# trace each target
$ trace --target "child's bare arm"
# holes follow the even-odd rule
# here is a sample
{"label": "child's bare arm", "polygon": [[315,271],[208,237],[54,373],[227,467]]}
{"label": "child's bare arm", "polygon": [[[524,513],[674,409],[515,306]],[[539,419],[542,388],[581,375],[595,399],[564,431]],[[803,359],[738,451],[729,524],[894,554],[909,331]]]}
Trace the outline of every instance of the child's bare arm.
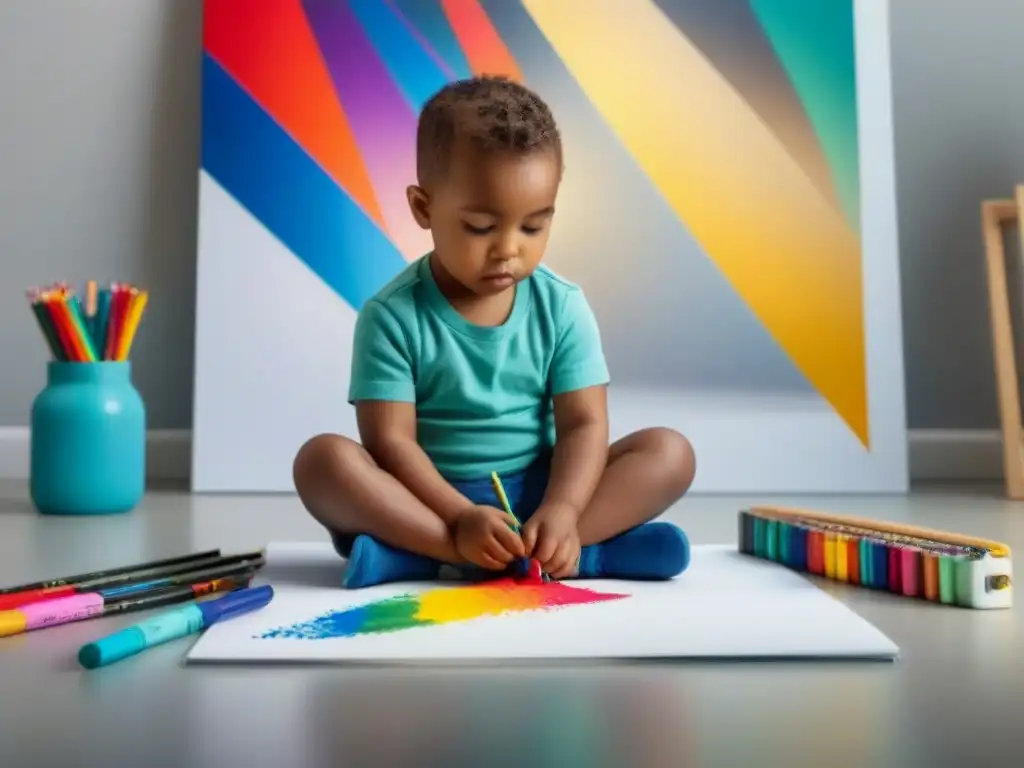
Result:
{"label": "child's bare arm", "polygon": [[558,395],[554,399],[554,413],[557,437],[552,460],[550,477],[543,505],[570,507],[578,517],[587,506],[605,470],[608,454],[609,427],[607,409],[607,390],[605,386],[595,386]]}
{"label": "child's bare arm", "polygon": [[450,525],[460,513],[474,505],[446,481],[417,442],[415,403],[365,400],[356,403],[357,422],[363,446],[381,468],[397,479],[428,507]]}

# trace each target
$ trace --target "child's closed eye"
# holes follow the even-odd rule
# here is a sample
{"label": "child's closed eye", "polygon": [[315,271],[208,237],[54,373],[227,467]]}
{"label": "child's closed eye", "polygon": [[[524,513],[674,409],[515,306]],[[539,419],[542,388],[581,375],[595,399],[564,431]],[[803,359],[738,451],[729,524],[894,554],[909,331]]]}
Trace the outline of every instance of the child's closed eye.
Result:
{"label": "child's closed eye", "polygon": [[[468,233],[479,236],[483,236],[492,233],[495,229],[495,225],[479,226],[475,226],[467,222],[463,222],[463,227]],[[538,234],[543,230],[543,226],[532,226],[522,225],[521,230],[524,234],[532,236]]]}

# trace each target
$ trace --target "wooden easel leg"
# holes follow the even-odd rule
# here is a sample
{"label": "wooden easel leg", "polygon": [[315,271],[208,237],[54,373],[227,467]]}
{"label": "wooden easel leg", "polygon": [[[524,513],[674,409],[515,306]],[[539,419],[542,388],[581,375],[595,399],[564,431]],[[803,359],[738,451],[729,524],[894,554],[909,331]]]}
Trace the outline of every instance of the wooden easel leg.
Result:
{"label": "wooden easel leg", "polygon": [[1016,190],[1017,200],[990,200],[982,203],[982,229],[986,258],[995,370],[1002,433],[1006,492],[1010,499],[1024,499],[1024,451],[1018,378],[1003,238],[1002,223],[1017,219],[1019,211],[1024,211],[1024,185]]}

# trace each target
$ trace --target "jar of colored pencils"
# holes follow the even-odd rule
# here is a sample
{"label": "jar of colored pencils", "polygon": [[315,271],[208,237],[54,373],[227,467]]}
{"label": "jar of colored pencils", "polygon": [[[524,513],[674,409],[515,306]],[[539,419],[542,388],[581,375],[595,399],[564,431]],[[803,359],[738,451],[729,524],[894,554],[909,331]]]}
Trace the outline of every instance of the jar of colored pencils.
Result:
{"label": "jar of colored pencils", "polygon": [[37,510],[44,514],[93,515],[125,513],[136,507],[145,492],[146,414],[143,400],[133,384],[128,352],[146,297],[134,289],[117,286],[98,303],[91,296],[88,310],[65,287],[36,293],[29,299],[55,359],[48,363],[46,385],[34,401],[31,412],[30,495]]}

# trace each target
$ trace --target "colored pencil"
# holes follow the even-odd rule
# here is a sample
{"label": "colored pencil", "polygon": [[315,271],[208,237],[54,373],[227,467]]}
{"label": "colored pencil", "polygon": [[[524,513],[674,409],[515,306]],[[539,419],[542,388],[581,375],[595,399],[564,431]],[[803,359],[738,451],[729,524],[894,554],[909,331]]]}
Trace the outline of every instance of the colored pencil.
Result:
{"label": "colored pencil", "polygon": [[514,513],[512,509],[500,478],[497,472],[491,472],[491,479],[495,492],[504,510],[515,522],[515,526],[514,530],[521,528],[521,523]]}
{"label": "colored pencil", "polygon": [[95,346],[98,350],[104,348],[107,336],[111,302],[111,290],[105,289],[99,293],[96,317],[93,324],[93,337]]}
{"label": "colored pencil", "polygon": [[738,521],[739,549],[742,553],[781,564],[792,569],[859,586],[937,603],[979,609],[1010,608],[1013,600],[1011,552],[1005,544],[958,534],[875,520],[778,507],[764,506],[740,511]]}
{"label": "colored pencil", "polygon": [[[496,494],[504,510],[515,522],[514,531],[521,532],[522,525],[518,518],[513,511],[502,482],[497,472],[491,472],[491,480]],[[550,582],[551,578],[547,573],[543,572],[539,562],[532,558],[526,561],[523,575],[532,580]]]}
{"label": "colored pencil", "polygon": [[113,283],[110,288],[98,290],[96,281],[88,281],[84,301],[62,281],[44,289],[34,288],[27,291],[28,300],[45,339],[53,360],[63,362],[127,361],[149,298],[149,293],[126,283]]}
{"label": "colored pencil", "polygon": [[105,578],[110,577],[201,560],[207,560],[221,556],[221,549],[215,549],[196,553],[176,556],[139,564],[120,566],[107,569],[18,585],[4,588],[0,588],[0,595],[70,586]]}
{"label": "colored pencil", "polygon": [[127,359],[143,312],[148,301],[148,293],[143,291],[132,295],[126,317],[123,332],[120,337],[115,357],[116,360],[122,361]]}
{"label": "colored pencil", "polygon": [[149,585],[181,583],[166,580],[181,575],[188,577],[198,572],[201,577],[208,574],[210,569],[235,567],[241,564],[252,564],[252,568],[262,566],[263,556],[261,552],[238,555],[213,557],[202,560],[195,560],[124,573],[117,573],[53,589],[27,591],[0,596],[0,611],[64,596],[118,587],[129,587],[123,592],[138,591],[139,585]]}
{"label": "colored pencil", "polygon": [[50,320],[47,308],[40,300],[39,294],[34,291],[28,291],[28,298],[38,325],[46,340],[52,356],[57,360],[66,360],[67,358],[57,333],[57,329]]}
{"label": "colored pencil", "polygon": [[260,556],[235,562],[219,563],[205,568],[172,574],[142,582],[128,584],[104,589],[104,594],[113,597],[129,595],[163,587],[178,586],[190,583],[224,577],[233,576],[252,570],[257,570],[263,566],[264,562],[262,555]]}
{"label": "colored pencil", "polygon": [[135,612],[187,601],[207,594],[229,592],[248,587],[254,574],[249,572],[232,577],[223,578],[167,589],[154,590],[126,599],[109,599],[98,593],[85,593],[37,603],[6,611],[0,611],[0,637],[11,636],[38,629],[114,614]]}

